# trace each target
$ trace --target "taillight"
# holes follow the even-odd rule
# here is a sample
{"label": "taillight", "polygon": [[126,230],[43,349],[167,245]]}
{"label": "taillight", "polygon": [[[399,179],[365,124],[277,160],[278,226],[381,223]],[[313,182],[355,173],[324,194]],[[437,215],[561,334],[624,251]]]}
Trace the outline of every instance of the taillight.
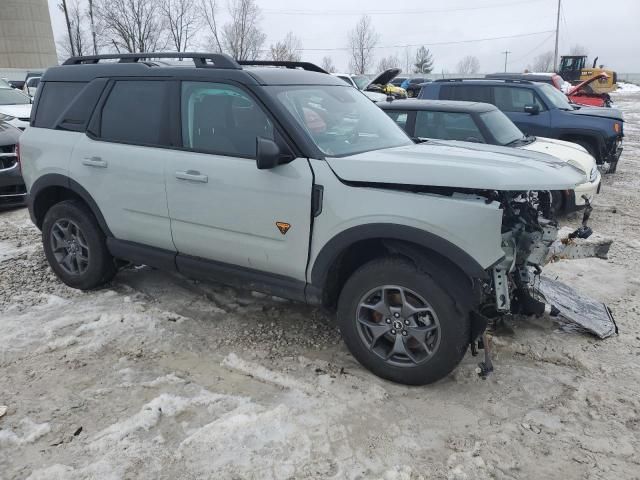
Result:
{"label": "taillight", "polygon": [[19,142],[18,142],[15,147],[15,152],[18,165],[20,172],[21,176],[22,174],[22,167],[20,155],[20,147]]}

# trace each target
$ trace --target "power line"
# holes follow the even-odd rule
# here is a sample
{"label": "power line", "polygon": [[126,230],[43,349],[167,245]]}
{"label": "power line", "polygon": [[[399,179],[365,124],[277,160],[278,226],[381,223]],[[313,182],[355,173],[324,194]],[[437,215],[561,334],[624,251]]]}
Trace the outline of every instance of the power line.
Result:
{"label": "power line", "polygon": [[535,47],[520,57],[514,60],[511,60],[507,63],[512,64],[517,63],[529,57],[532,53],[536,51],[546,43],[549,39],[553,38],[554,33],[555,35],[555,30],[553,30],[549,36],[548,36],[540,43]]}
{"label": "power line", "polygon": [[425,9],[403,10],[373,10],[361,11],[351,10],[322,10],[268,9],[263,9],[262,12],[269,15],[334,15],[339,16],[362,15],[402,15],[413,14],[436,13],[443,13],[478,10],[514,6],[524,4],[530,4],[536,2],[547,1],[545,0],[521,0],[519,1],[496,4],[476,6],[472,7],[462,7],[443,9]]}
{"label": "power line", "polygon": [[[375,49],[397,48],[429,46],[451,45],[487,41],[525,37],[555,32],[555,30],[544,30],[546,31],[533,32],[522,34],[510,35],[494,37],[489,37],[474,39],[428,43],[408,44],[398,45],[376,46]],[[302,48],[301,51],[337,51],[350,50],[350,47],[338,47],[334,48]]]}

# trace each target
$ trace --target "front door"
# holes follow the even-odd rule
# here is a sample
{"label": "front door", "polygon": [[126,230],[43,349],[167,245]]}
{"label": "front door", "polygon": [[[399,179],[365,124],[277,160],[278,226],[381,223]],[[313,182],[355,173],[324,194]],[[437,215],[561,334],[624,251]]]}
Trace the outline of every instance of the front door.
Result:
{"label": "front door", "polygon": [[[522,132],[528,135],[541,136],[549,136],[550,122],[550,113],[544,103],[538,96],[534,90],[526,87],[504,86],[498,86],[494,88],[494,104],[501,110],[517,125]],[[535,114],[525,112],[525,106],[530,105],[538,105],[539,113]]]}
{"label": "front door", "polygon": [[258,170],[255,162],[257,137],[274,139],[277,135],[273,122],[254,98],[242,89],[228,84],[203,82],[181,82],[181,99],[182,149],[174,152],[165,169],[168,203],[173,239],[179,254],[214,261],[233,268],[238,267],[251,271],[266,272],[304,281],[308,253],[311,217],[312,171],[306,158],[299,158],[269,170]]}

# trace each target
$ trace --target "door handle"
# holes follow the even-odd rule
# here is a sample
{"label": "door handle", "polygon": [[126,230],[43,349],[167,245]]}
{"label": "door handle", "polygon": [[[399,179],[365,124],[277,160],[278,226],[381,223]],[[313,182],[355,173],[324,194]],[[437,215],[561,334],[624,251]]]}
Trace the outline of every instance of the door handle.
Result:
{"label": "door handle", "polygon": [[107,161],[103,160],[101,157],[93,156],[91,157],[84,157],[82,160],[82,164],[88,166],[102,168],[106,168],[108,164],[107,165]]}
{"label": "door handle", "polygon": [[202,174],[198,171],[192,170],[186,171],[179,171],[175,172],[175,176],[177,179],[189,181],[194,182],[204,183],[208,183],[208,176]]}

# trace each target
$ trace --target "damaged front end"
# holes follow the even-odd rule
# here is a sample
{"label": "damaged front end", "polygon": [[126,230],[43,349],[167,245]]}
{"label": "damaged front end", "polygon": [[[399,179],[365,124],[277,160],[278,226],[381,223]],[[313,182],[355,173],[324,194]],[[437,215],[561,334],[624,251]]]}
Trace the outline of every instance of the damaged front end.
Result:
{"label": "damaged front end", "polygon": [[[610,310],[604,305],[580,295],[569,286],[541,275],[543,266],[550,262],[566,259],[594,257],[606,258],[612,240],[599,238],[595,241],[588,241],[593,232],[587,223],[592,209],[587,198],[581,226],[575,230],[560,229],[552,214],[550,192],[494,192],[488,200],[500,202],[503,213],[501,246],[505,254],[502,260],[490,269],[489,279],[483,286],[483,301],[475,314],[486,325],[503,316],[514,314],[537,316],[547,315],[562,319],[566,323],[572,323],[603,338],[617,331]],[[484,333],[475,337],[472,343],[472,351],[476,354],[478,348],[485,348],[485,361],[480,364],[478,374],[485,375],[492,370],[487,338]],[[565,299],[568,294],[572,299]]]}

